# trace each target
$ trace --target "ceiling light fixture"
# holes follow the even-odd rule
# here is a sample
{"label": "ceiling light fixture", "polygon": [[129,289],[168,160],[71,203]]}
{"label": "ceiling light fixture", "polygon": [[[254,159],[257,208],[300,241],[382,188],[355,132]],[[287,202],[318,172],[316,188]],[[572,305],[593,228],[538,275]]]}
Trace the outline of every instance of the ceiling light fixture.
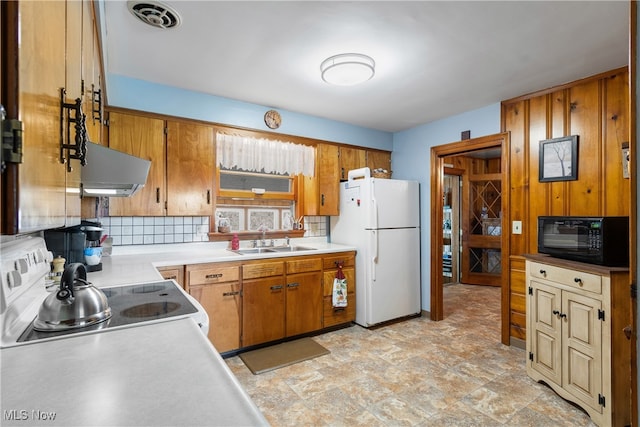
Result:
{"label": "ceiling light fixture", "polygon": [[373,77],[375,73],[375,61],[367,55],[355,53],[348,53],[332,56],[323,61],[320,66],[322,78],[325,82],[336,85],[345,86],[355,85],[367,81]]}

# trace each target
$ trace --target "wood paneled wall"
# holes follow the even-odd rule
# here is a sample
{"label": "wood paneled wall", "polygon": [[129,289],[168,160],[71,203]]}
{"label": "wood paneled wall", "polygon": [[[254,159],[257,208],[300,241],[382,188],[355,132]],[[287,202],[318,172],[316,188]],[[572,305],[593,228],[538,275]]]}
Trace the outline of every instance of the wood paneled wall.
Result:
{"label": "wood paneled wall", "polygon": [[[503,102],[502,107],[502,130],[510,133],[510,199],[508,221],[520,220],[523,224],[523,233],[519,235],[510,234],[510,333],[512,338],[525,339],[524,306],[524,264],[521,254],[537,252],[537,217],[543,215],[552,215],[625,216],[630,215],[630,180],[623,177],[622,164],[622,144],[629,141],[629,73],[625,67],[565,85]],[[568,135],[578,135],[578,172],[576,181],[539,182],[539,141]]]}

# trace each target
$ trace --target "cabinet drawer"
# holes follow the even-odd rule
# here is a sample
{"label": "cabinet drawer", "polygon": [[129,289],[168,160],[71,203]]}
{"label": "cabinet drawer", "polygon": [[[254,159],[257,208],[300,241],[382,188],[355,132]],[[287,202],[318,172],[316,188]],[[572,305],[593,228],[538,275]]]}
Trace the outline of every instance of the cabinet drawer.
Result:
{"label": "cabinet drawer", "polygon": [[344,267],[353,267],[355,264],[355,256],[351,254],[340,254],[342,255],[331,256],[323,258],[323,269],[333,269],[337,268],[338,264],[342,263]]}
{"label": "cabinet drawer", "polygon": [[248,279],[284,275],[284,262],[280,261],[278,262],[270,262],[250,264],[246,264],[242,266],[242,275],[243,279]]}
{"label": "cabinet drawer", "polygon": [[[333,290],[333,285],[337,269],[332,271],[325,271],[323,274],[323,296],[327,297],[327,296],[331,297]],[[355,289],[355,272],[354,268],[344,268],[343,272],[347,282],[347,289],[349,296],[353,293]]]}
{"label": "cabinet drawer", "polygon": [[226,267],[222,266],[213,267],[200,269],[191,269],[187,268],[188,282],[190,286],[205,284],[219,283],[235,281],[239,281],[239,267],[237,266]]}
{"label": "cabinet drawer", "polygon": [[286,268],[287,274],[306,272],[318,271],[322,269],[322,260],[319,258],[304,258],[301,259],[286,261]]}
{"label": "cabinet drawer", "polygon": [[600,294],[602,290],[601,276],[589,273],[567,269],[540,263],[530,262],[530,276],[551,281],[567,286],[578,289],[582,289],[591,292]]}
{"label": "cabinet drawer", "polygon": [[325,295],[323,302],[323,310],[324,328],[345,323],[351,322],[355,320],[355,294],[350,292],[347,296],[348,306],[343,308],[333,308],[331,296],[327,297]]}

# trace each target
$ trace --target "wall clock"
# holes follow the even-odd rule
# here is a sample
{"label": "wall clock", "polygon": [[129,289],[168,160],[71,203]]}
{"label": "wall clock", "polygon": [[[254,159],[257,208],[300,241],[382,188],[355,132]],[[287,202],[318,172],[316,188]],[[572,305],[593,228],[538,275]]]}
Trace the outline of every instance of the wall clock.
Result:
{"label": "wall clock", "polygon": [[276,129],[280,126],[281,122],[281,117],[279,113],[275,110],[270,110],[265,113],[264,120],[266,125],[271,129]]}

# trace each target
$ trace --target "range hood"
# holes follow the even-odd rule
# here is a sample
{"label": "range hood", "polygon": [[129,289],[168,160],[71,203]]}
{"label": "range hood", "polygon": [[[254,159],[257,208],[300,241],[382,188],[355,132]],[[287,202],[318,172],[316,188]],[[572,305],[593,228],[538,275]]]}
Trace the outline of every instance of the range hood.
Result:
{"label": "range hood", "polygon": [[81,178],[83,196],[129,197],[145,185],[150,167],[151,161],[143,159],[112,149],[93,143],[87,142],[86,158],[87,162],[86,166],[82,167]]}

